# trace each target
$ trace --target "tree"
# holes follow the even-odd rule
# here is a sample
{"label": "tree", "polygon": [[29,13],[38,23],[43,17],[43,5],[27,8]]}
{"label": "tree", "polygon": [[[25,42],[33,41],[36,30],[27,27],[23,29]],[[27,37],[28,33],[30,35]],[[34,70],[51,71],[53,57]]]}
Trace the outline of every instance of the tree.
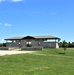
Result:
{"label": "tree", "polygon": [[6,43],[3,43],[3,47],[6,47]]}
{"label": "tree", "polygon": [[60,42],[59,45],[60,48],[62,48],[62,42]]}
{"label": "tree", "polygon": [[62,46],[64,49],[64,55],[66,50],[66,49],[68,45],[66,41],[64,40],[62,44]]}
{"label": "tree", "polygon": [[4,46],[3,45],[3,43],[0,43],[0,47]]}
{"label": "tree", "polygon": [[74,42],[72,42],[72,49],[74,46]]}
{"label": "tree", "polygon": [[71,42],[68,42],[68,47],[71,48],[72,46]]}

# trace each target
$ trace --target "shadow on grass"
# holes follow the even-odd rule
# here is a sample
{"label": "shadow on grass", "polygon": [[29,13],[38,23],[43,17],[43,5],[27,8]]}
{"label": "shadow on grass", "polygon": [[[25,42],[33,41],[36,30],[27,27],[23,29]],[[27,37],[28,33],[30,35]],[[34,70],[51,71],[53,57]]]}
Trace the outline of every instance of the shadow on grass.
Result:
{"label": "shadow on grass", "polygon": [[61,54],[66,54],[64,52],[60,52],[62,53],[58,53]]}

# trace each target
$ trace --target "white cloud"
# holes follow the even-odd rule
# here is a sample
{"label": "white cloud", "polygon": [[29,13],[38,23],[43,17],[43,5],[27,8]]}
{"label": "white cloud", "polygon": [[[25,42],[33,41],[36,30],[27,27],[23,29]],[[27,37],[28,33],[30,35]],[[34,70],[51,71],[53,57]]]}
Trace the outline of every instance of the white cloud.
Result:
{"label": "white cloud", "polygon": [[24,0],[0,0],[0,4],[2,2],[24,2]]}
{"label": "white cloud", "polygon": [[25,0],[23,0],[10,0],[13,2],[21,2]]}
{"label": "white cloud", "polygon": [[0,0],[0,3],[6,1],[4,0]]}
{"label": "white cloud", "polygon": [[4,23],[4,24],[0,22],[0,26],[12,26],[12,24],[6,23]]}
{"label": "white cloud", "polygon": [[4,26],[12,26],[12,24],[5,23]]}

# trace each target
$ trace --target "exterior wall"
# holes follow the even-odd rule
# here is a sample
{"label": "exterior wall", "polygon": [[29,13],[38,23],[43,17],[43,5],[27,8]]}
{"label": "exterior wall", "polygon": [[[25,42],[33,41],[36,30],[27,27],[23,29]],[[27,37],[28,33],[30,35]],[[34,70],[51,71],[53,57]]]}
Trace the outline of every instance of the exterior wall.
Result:
{"label": "exterior wall", "polygon": [[19,43],[7,43],[6,46],[9,47],[19,47]]}
{"label": "exterior wall", "polygon": [[[18,41],[16,40],[15,42],[11,41],[13,42],[6,42],[6,46],[9,47],[20,47],[21,45],[20,41],[22,40]],[[20,44],[19,45],[19,43],[20,43]]]}
{"label": "exterior wall", "polygon": [[47,48],[56,48],[56,43],[54,42],[44,42],[44,47]]}
{"label": "exterior wall", "polygon": [[45,48],[56,48],[56,42],[41,42],[41,45]]}
{"label": "exterior wall", "polygon": [[[39,41],[37,40],[32,39],[28,42],[31,42],[32,43],[32,47],[38,47],[39,45]],[[24,47],[27,47],[26,44],[28,41],[27,40],[22,40],[21,44],[23,48]]]}
{"label": "exterior wall", "polygon": [[59,44],[57,42],[56,44],[56,48],[59,48]]}
{"label": "exterior wall", "polygon": [[[25,47],[23,48],[27,47],[26,43],[29,41],[30,42],[32,42],[32,47],[37,47],[50,48],[59,48],[59,46],[57,42],[45,42],[42,40],[30,39],[32,40],[24,40],[16,41],[15,43],[11,42],[13,43],[8,43],[6,44],[8,48],[9,47],[23,47],[21,48]],[[20,44],[19,45],[19,43],[20,43]]]}
{"label": "exterior wall", "polygon": [[22,40],[20,43],[21,45],[21,47],[26,47],[26,40]]}

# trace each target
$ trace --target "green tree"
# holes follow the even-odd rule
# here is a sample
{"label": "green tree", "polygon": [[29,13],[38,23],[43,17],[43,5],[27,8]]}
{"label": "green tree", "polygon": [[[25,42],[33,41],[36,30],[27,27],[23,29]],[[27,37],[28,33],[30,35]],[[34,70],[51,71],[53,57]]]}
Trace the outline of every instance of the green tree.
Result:
{"label": "green tree", "polygon": [[3,43],[0,43],[0,47],[4,46],[3,45]]}
{"label": "green tree", "polygon": [[71,42],[68,42],[68,47],[71,48],[72,46]]}
{"label": "green tree", "polygon": [[62,48],[62,42],[60,42],[59,45],[60,48]]}
{"label": "green tree", "polygon": [[3,47],[6,47],[6,43],[3,43]]}
{"label": "green tree", "polygon": [[72,42],[72,48],[74,48],[74,42]]}
{"label": "green tree", "polygon": [[62,44],[62,46],[64,49],[64,54],[65,54],[67,46],[68,46],[67,42],[64,40]]}

